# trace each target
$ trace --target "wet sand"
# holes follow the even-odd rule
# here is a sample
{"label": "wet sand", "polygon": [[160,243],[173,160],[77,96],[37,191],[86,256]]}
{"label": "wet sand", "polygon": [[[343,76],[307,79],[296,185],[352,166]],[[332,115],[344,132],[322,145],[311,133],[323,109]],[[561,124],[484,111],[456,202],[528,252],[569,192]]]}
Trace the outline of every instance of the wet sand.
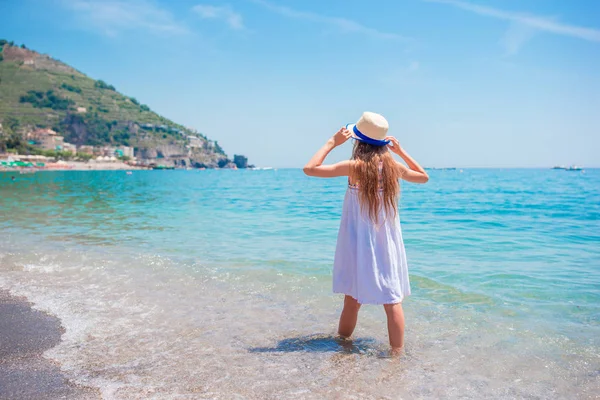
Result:
{"label": "wet sand", "polygon": [[0,399],[4,400],[59,399],[71,399],[84,400],[101,398],[97,391],[89,388],[83,388],[70,383],[56,364],[42,356],[43,352],[55,346],[60,342],[63,331],[59,319],[32,308],[25,298],[10,296],[8,292],[0,290]]}

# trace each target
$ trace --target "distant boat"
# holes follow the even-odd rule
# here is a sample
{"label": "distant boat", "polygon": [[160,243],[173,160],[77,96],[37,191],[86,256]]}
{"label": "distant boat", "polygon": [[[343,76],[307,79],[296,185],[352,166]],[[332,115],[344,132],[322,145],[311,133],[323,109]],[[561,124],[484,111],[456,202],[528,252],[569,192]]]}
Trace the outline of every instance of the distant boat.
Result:
{"label": "distant boat", "polygon": [[246,169],[255,171],[264,170],[272,170],[275,168],[271,167],[249,167]]}
{"label": "distant boat", "polygon": [[568,171],[580,171],[584,168],[579,167],[575,165],[573,165],[568,168],[565,169]]}
{"label": "distant boat", "polygon": [[564,166],[555,166],[551,169],[564,169],[562,170],[568,169]]}
{"label": "distant boat", "polygon": [[131,171],[127,171],[126,174],[128,175],[132,175],[132,172]]}

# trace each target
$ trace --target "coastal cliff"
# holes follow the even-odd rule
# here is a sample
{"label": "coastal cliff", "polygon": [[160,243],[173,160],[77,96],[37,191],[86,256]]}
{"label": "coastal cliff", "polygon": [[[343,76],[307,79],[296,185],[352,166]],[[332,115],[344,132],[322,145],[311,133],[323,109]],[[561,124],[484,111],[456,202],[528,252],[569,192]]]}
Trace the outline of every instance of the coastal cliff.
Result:
{"label": "coastal cliff", "polygon": [[[91,156],[111,155],[120,148],[131,149],[137,162],[144,165],[156,165],[203,168],[245,167],[244,163],[235,162],[229,159],[219,144],[192,128],[183,126],[160,115],[136,99],[122,94],[113,86],[101,80],[95,80],[70,66],[47,55],[30,50],[24,45],[19,46],[5,40],[0,40],[0,151],[12,150],[22,154],[35,154],[40,151],[39,144],[43,142],[36,133],[45,130],[59,136],[67,144],[73,148],[73,154],[85,151]],[[63,152],[56,152],[59,158]],[[239,160],[240,155],[233,158]]]}

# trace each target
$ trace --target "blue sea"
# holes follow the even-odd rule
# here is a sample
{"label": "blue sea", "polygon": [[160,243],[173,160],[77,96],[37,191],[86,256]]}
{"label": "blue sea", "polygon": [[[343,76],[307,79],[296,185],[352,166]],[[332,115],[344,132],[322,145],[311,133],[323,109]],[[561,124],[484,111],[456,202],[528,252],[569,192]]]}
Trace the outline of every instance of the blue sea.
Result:
{"label": "blue sea", "polygon": [[407,324],[405,353],[399,358],[386,358],[387,336],[383,307],[363,306],[353,344],[339,343],[334,339],[342,298],[331,293],[331,270],[346,180],[309,178],[296,168],[275,170],[135,171],[51,171],[32,174],[0,173],[0,287],[28,297],[36,307],[59,316],[65,329],[62,343],[47,352],[76,383],[100,388],[105,399],[320,399],[481,398],[598,399],[600,391],[600,170],[493,169],[433,170],[426,185],[402,184],[400,212],[413,294],[403,302]]}

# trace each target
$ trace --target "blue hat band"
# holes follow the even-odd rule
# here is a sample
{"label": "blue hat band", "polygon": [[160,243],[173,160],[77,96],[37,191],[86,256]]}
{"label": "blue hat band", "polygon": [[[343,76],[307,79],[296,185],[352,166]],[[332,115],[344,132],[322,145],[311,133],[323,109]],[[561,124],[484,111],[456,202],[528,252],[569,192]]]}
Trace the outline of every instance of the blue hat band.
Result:
{"label": "blue hat band", "polygon": [[365,143],[370,144],[376,146],[384,146],[390,143],[390,141],[388,140],[378,140],[370,138],[362,133],[354,124],[353,129],[353,131],[357,138],[359,140]]}

